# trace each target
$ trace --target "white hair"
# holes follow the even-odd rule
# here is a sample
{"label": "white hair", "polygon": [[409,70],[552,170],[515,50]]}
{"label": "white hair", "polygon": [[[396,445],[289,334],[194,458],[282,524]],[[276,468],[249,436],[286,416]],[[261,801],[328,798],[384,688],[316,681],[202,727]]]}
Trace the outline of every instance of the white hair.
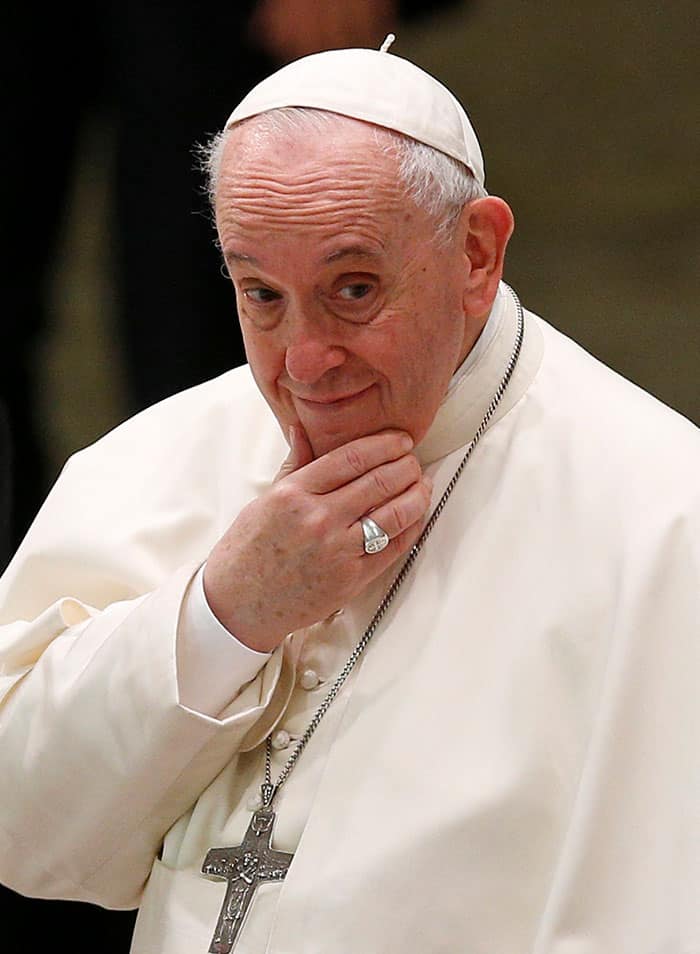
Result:
{"label": "white hair", "polygon": [[[398,177],[404,188],[407,196],[435,220],[435,239],[439,244],[448,240],[464,205],[488,194],[464,164],[434,148],[395,131],[375,125],[374,130],[375,140],[382,150],[396,157]],[[305,107],[280,107],[242,121],[239,125],[255,124],[256,133],[262,135],[290,131],[327,132],[329,126],[347,118],[329,111]],[[207,193],[213,210],[225,143],[232,130],[228,129],[218,133],[198,149],[201,169],[205,176]]]}

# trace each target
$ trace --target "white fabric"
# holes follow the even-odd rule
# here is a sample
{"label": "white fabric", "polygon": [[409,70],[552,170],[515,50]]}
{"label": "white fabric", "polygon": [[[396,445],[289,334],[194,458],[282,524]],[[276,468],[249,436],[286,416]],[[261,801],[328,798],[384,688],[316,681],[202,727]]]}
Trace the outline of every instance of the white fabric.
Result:
{"label": "white fabric", "polygon": [[[528,313],[523,354],[509,391],[422,553],[355,672],[325,717],[279,796],[274,844],[297,853],[285,883],[261,889],[235,954],[427,954],[697,954],[700,950],[699,493],[700,444],[696,427],[602,366],[543,321]],[[231,672],[231,697],[216,719],[178,705],[176,671],[177,625],[185,592],[212,545],[241,507],[271,481],[288,449],[245,367],[144,412],[71,460],[0,584],[0,662],[6,701],[0,711],[0,879],[25,893],[79,898],[113,906],[141,905],[132,954],[194,954],[207,951],[225,886],[198,873],[208,847],[239,843],[250,817],[245,805],[262,780],[263,737],[276,723],[297,736],[364,629],[392,573],[338,614],[290,638],[248,684]],[[514,338],[512,304],[498,330],[441,408],[420,454],[442,493],[498,384]],[[304,691],[295,679],[309,668],[326,683]],[[275,773],[289,753],[274,753]]]}
{"label": "white fabric", "polygon": [[501,328],[504,318],[504,312],[509,295],[501,282],[486,322],[478,338],[465,358],[453,375],[448,385],[447,394],[449,395],[467,373],[480,362],[482,355],[490,345],[497,332]]}
{"label": "white fabric", "polygon": [[220,623],[209,607],[204,589],[203,577],[205,564],[202,564],[185,594],[177,632],[177,680],[179,688],[179,700],[182,705],[214,717],[225,707],[231,696],[231,673],[235,672],[241,685],[253,679],[269,658],[271,654],[258,652],[244,645]]}
{"label": "white fabric", "polygon": [[409,61],[391,53],[365,49],[346,49],[320,52],[293,61],[263,80],[246,95],[227,120],[226,129],[254,115],[277,108],[292,106],[322,109],[365,121],[397,131],[431,146],[464,163],[483,187],[485,178],[483,157],[476,134],[464,109],[451,92],[435,78]]}

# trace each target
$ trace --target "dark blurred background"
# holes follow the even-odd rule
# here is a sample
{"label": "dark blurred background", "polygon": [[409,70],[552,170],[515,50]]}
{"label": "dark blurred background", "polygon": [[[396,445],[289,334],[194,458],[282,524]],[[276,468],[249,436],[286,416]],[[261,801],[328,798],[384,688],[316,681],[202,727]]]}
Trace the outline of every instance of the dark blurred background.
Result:
{"label": "dark blurred background", "polygon": [[[192,148],[220,127],[245,89],[282,61],[247,29],[254,0],[220,7],[205,4],[109,3],[37,12],[18,5],[5,58],[10,94],[6,122],[11,134],[3,187],[6,292],[0,358],[0,397],[7,406],[13,441],[12,520],[0,513],[0,560],[16,546],[67,457],[142,407],[243,361],[232,292],[222,276]],[[505,273],[524,303],[622,374],[700,424],[698,271],[700,242],[697,4],[688,0],[667,4],[643,0],[565,4],[516,0],[452,0],[429,4],[406,0],[395,23],[393,52],[412,59],[450,86],[467,107],[484,149],[488,190],[510,202],[517,220]],[[0,889],[2,919],[39,935],[74,950],[127,951],[133,914],[105,914],[89,906],[24,900]],[[0,498],[7,492],[9,450],[1,446]],[[27,946],[5,931],[7,951]],[[367,18],[382,4],[363,0]]]}

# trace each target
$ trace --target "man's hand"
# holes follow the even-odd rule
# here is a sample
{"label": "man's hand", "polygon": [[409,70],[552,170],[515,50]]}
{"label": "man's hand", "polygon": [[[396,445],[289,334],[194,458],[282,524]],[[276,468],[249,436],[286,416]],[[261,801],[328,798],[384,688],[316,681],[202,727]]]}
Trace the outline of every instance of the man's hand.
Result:
{"label": "man's hand", "polygon": [[[258,651],[271,651],[291,632],[321,620],[351,600],[418,539],[429,504],[432,486],[412,452],[412,439],[403,432],[389,431],[357,439],[313,461],[304,430],[293,428],[290,454],[271,489],[245,507],[212,551],[205,567],[204,584],[207,600],[214,614],[241,642]],[[369,512],[392,540],[379,554],[365,555],[360,519]]]}
{"label": "man's hand", "polygon": [[283,63],[316,52],[331,49],[353,47],[369,47],[378,49],[388,32],[396,29],[398,0],[344,0],[340,2],[325,0],[259,0],[250,22],[249,32],[256,45]]}

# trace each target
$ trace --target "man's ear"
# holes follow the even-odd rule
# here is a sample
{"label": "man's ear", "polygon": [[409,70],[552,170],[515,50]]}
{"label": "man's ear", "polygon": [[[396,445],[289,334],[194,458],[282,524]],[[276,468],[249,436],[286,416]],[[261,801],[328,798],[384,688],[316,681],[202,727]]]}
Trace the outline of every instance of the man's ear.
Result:
{"label": "man's ear", "polygon": [[469,202],[463,210],[460,228],[465,256],[469,262],[468,274],[465,280],[463,299],[465,316],[478,317],[488,313],[494,300],[503,272],[506,247],[514,228],[514,218],[511,209],[503,199],[493,196],[489,196]]}

